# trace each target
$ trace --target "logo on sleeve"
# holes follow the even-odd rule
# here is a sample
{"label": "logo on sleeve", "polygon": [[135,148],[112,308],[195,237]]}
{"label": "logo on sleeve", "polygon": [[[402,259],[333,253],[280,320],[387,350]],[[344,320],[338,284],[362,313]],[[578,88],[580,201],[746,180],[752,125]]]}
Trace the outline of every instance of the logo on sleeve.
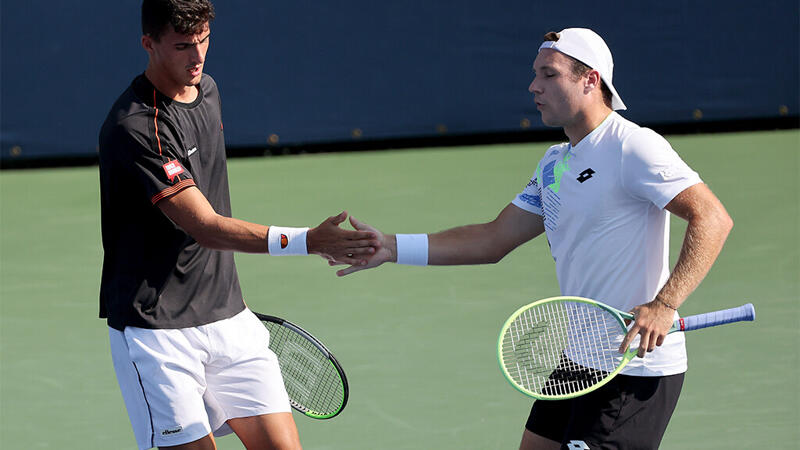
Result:
{"label": "logo on sleeve", "polygon": [[281,249],[285,249],[288,246],[289,242],[288,236],[285,234],[281,234],[280,237],[280,243]]}
{"label": "logo on sleeve", "polygon": [[178,160],[168,162],[162,166],[170,182],[173,182],[174,178],[180,174],[184,172],[184,169]]}

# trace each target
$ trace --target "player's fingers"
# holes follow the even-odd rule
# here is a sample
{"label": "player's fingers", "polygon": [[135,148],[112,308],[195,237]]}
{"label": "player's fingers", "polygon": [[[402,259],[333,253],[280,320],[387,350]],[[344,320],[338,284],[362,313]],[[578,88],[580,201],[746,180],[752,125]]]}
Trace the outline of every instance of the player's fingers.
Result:
{"label": "player's fingers", "polygon": [[379,241],[373,237],[366,237],[360,239],[348,240],[346,244],[349,248],[379,248]]}
{"label": "player's fingers", "polygon": [[344,235],[345,238],[352,241],[366,240],[372,242],[377,242],[377,237],[375,233],[370,231],[362,231],[342,230],[347,232]]}
{"label": "player's fingers", "polygon": [[630,344],[638,333],[638,327],[634,326],[626,335],[623,340],[618,350],[620,354],[621,353],[626,353]]}
{"label": "player's fingers", "polygon": [[347,256],[360,255],[370,255],[376,252],[374,247],[368,246],[363,246],[361,247],[351,247],[347,249]]}
{"label": "player's fingers", "polygon": [[650,334],[646,332],[641,333],[641,337],[640,344],[637,354],[638,357],[643,358],[649,350],[650,344]]}
{"label": "player's fingers", "polygon": [[357,255],[348,256],[346,255],[342,255],[334,259],[340,264],[338,265],[344,264],[348,264],[354,266],[363,266],[367,264],[367,260],[362,258]]}
{"label": "player's fingers", "polygon": [[352,266],[351,264],[351,266],[337,271],[337,276],[342,277],[350,274],[364,269],[364,267],[356,266]]}
{"label": "player's fingers", "polygon": [[370,235],[369,239],[378,239],[381,234],[377,229],[365,223],[358,220],[352,216],[350,216],[349,220],[354,229],[362,232],[369,233]]}

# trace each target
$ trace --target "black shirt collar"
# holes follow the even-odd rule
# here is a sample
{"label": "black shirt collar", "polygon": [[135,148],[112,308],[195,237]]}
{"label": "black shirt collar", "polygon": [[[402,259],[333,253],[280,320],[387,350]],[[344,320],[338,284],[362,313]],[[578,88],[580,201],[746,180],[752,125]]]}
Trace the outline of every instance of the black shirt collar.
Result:
{"label": "black shirt collar", "polygon": [[133,81],[132,85],[134,92],[147,106],[163,108],[173,106],[189,109],[194,107],[201,103],[203,98],[203,79],[197,86],[198,94],[195,100],[190,103],[185,103],[174,100],[161,93],[150,81],[143,72]]}

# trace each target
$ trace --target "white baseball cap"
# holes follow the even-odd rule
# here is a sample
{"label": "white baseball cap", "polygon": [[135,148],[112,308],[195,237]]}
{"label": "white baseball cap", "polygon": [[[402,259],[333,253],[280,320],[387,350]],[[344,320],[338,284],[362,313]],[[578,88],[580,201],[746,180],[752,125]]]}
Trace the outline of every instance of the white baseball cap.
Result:
{"label": "white baseball cap", "polygon": [[539,51],[546,48],[552,49],[574,58],[600,73],[601,78],[612,93],[612,110],[625,110],[626,107],[612,83],[613,75],[613,60],[611,52],[602,38],[592,30],[584,28],[567,28],[558,33],[560,38],[556,41],[546,41],[541,44]]}

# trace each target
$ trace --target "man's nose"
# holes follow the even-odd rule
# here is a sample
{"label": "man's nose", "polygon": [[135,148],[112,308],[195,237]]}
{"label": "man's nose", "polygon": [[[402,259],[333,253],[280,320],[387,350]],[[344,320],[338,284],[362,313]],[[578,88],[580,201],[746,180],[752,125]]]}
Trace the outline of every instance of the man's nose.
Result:
{"label": "man's nose", "polygon": [[536,78],[534,78],[531,82],[528,88],[528,90],[530,93],[534,93],[541,92],[539,88],[538,89],[538,84]]}
{"label": "man's nose", "polygon": [[192,46],[193,50],[191,56],[192,61],[199,64],[204,62],[204,55],[199,45]]}

